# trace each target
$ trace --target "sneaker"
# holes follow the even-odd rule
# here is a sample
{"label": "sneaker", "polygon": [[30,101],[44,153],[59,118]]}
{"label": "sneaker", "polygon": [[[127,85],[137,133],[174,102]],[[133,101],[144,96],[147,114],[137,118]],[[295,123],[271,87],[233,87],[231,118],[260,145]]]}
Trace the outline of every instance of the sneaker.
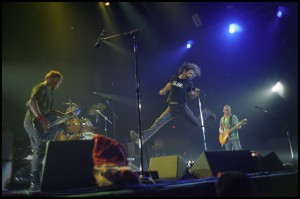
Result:
{"label": "sneaker", "polygon": [[40,192],[41,190],[40,185],[39,185],[32,183],[31,182],[29,189],[29,191],[34,192]]}
{"label": "sneaker", "polygon": [[210,119],[215,121],[216,119],[216,114],[207,108],[204,108],[203,110],[203,114],[206,114],[207,115],[207,119]]}
{"label": "sneaker", "polygon": [[[131,138],[134,142],[134,143],[138,145],[139,143],[139,136],[136,132],[135,134],[135,131],[131,130],[130,132],[130,136]],[[144,140],[142,143],[144,144]]]}

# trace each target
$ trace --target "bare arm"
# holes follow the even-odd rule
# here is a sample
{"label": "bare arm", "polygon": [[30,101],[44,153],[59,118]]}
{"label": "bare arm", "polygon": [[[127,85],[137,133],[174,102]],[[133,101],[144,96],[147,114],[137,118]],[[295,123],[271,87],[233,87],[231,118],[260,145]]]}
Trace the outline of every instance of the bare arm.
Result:
{"label": "bare arm", "polygon": [[170,82],[168,83],[159,91],[159,95],[167,95],[165,94],[169,91],[171,87],[171,83]]}
{"label": "bare arm", "polygon": [[41,124],[42,125],[44,129],[48,129],[50,125],[50,123],[41,113],[37,104],[37,100],[34,98],[32,98],[30,99],[28,104],[31,111]]}

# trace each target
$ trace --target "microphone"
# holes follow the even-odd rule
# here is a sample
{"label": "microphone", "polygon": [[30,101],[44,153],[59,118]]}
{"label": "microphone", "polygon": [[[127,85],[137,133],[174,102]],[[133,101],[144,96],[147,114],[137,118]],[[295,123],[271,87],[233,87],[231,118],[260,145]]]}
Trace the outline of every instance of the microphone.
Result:
{"label": "microphone", "polygon": [[99,47],[101,42],[104,35],[104,29],[103,29],[95,45],[95,48],[98,48]]}
{"label": "microphone", "polygon": [[254,108],[256,108],[264,112],[269,112],[263,108],[258,106],[254,106]]}

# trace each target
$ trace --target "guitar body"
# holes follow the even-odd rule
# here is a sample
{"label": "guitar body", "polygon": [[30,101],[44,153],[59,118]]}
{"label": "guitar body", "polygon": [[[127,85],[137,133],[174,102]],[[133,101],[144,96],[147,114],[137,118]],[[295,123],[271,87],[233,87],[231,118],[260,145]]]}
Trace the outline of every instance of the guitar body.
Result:
{"label": "guitar body", "polygon": [[224,131],[220,133],[219,134],[219,142],[222,146],[227,142],[229,137],[230,137],[230,133],[234,130],[240,125],[245,125],[247,121],[247,119],[242,119],[242,120],[238,122],[235,126],[230,129]]}
{"label": "guitar body", "polygon": [[49,129],[45,130],[43,128],[41,124],[36,117],[33,121],[33,123],[35,127],[39,133],[39,137],[43,138],[44,139],[49,137],[54,133],[56,133],[57,129],[58,128],[54,125],[51,126],[51,123],[57,120],[58,119],[56,115],[51,113],[49,114],[44,116],[50,123],[50,125]]}
{"label": "guitar body", "polygon": [[45,130],[44,129],[36,117],[33,121],[33,123],[35,127],[39,133],[39,136],[43,139],[48,138],[59,131],[59,127],[57,125],[62,123],[66,121],[69,117],[71,117],[70,113],[75,113],[73,112],[79,109],[77,108],[71,110],[70,111],[61,117],[58,118],[54,113],[51,113],[44,116],[50,123],[49,129]]}
{"label": "guitar body", "polygon": [[229,137],[229,134],[225,131],[226,132],[219,133],[219,143],[222,145],[224,145],[227,141]]}

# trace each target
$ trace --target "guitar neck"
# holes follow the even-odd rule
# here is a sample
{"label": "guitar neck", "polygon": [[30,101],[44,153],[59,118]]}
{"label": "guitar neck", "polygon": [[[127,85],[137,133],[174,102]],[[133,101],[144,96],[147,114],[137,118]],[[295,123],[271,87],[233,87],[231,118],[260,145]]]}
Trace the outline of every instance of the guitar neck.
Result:
{"label": "guitar neck", "polygon": [[51,123],[49,128],[52,127],[61,122],[64,120],[65,120],[70,116],[67,114],[59,118],[52,122]]}

